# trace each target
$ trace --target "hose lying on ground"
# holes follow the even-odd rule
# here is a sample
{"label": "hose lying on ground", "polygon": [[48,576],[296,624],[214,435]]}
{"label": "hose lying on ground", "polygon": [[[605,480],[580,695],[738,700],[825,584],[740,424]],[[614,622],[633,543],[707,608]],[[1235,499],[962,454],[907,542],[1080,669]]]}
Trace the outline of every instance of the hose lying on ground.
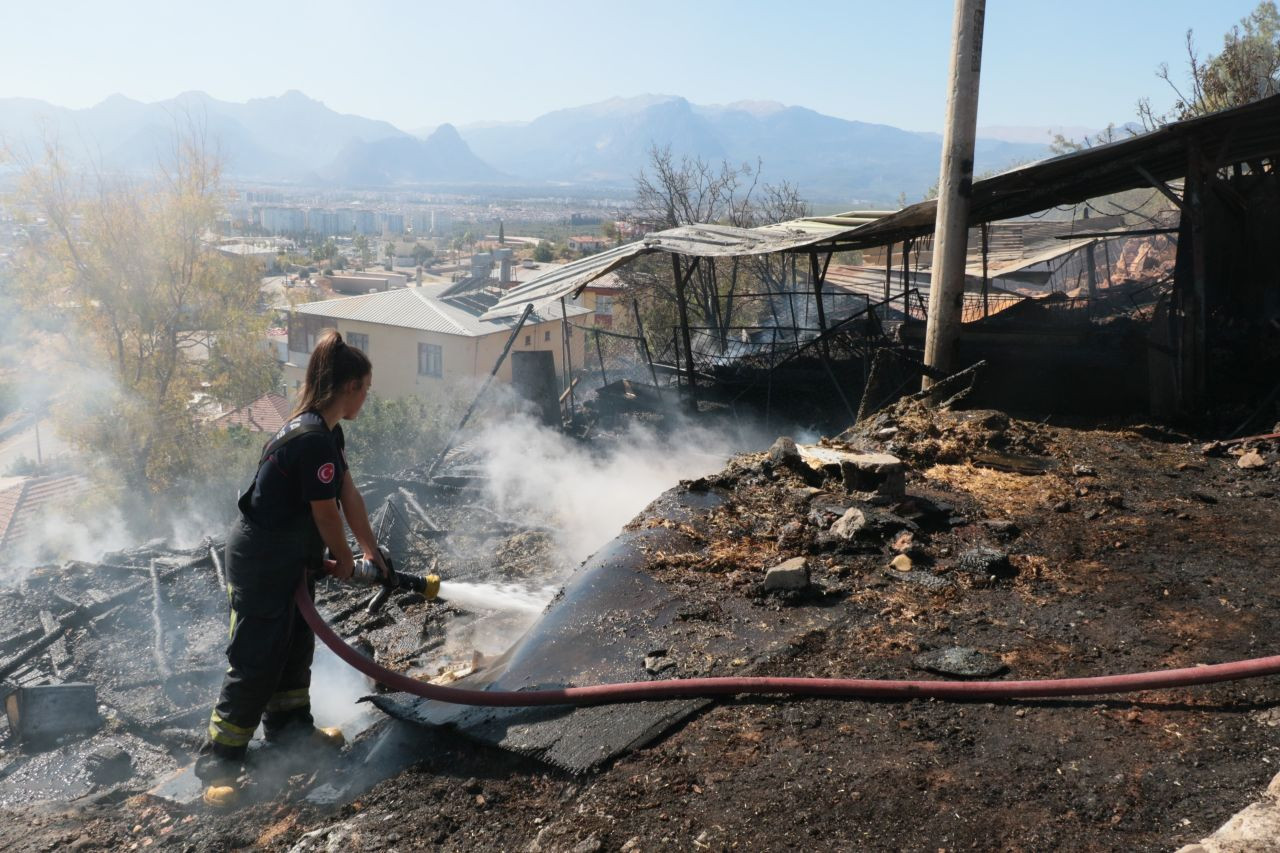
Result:
{"label": "hose lying on ground", "polygon": [[299,611],[319,639],[349,665],[387,687],[428,699],[455,704],[502,707],[599,704],[749,694],[859,698],[981,700],[1092,695],[1180,687],[1280,674],[1280,655],[1218,664],[1168,670],[1091,677],[1021,681],[928,681],[786,677],[714,677],[619,683],[592,686],[520,691],[491,691],[434,685],[388,670],[351,648],[326,624],[315,608],[304,581],[294,595]]}

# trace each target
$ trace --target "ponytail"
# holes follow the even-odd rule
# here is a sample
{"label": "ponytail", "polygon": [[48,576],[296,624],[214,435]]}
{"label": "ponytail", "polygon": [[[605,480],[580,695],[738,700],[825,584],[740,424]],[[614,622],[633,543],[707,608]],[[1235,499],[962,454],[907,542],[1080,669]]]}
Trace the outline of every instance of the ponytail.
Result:
{"label": "ponytail", "polygon": [[331,328],[323,333],[311,353],[306,372],[305,379],[291,418],[309,411],[321,412],[337,399],[343,388],[352,381],[361,381],[372,372],[371,362],[365,353],[346,344],[337,330]]}

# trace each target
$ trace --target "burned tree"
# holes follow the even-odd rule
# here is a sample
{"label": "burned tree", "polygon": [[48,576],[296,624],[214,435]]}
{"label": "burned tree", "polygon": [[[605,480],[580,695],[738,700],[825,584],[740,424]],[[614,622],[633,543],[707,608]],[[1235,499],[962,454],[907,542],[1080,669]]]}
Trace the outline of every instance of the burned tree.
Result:
{"label": "burned tree", "polygon": [[[713,223],[745,228],[802,217],[810,212],[795,186],[785,182],[778,185],[761,184],[761,163],[733,166],[726,161],[716,167],[699,158],[674,157],[669,146],[660,148],[651,146],[648,167],[636,177],[636,200],[632,219],[638,226],[651,231],[687,225]],[[723,349],[731,330],[739,324],[743,303],[741,294],[760,292],[783,294],[791,265],[783,256],[734,258],[719,266],[713,259],[698,263],[686,276],[685,290],[694,317],[709,328]],[[645,324],[651,328],[669,328],[676,322],[675,307],[678,303],[678,282],[667,263],[638,263],[623,274],[635,289],[658,297],[649,301]],[[778,310],[772,298],[761,308],[759,315]],[[746,318],[755,323],[761,316]]]}

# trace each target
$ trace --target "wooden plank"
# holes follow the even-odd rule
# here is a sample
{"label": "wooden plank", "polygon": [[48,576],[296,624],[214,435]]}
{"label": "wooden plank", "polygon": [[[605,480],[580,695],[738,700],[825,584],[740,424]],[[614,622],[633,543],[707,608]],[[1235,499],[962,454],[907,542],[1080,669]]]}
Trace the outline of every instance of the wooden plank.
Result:
{"label": "wooden plank", "polygon": [[43,628],[46,633],[57,633],[57,638],[49,645],[49,654],[54,675],[59,678],[63,678],[65,666],[71,661],[64,632],[58,630],[60,626],[58,621],[49,610],[40,610],[39,617]]}

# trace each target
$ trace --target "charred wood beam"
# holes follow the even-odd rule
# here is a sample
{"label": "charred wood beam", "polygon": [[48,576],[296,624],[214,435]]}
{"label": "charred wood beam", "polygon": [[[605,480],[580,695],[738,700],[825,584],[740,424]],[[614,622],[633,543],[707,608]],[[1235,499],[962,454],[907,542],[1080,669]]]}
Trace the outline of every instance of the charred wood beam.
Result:
{"label": "charred wood beam", "polygon": [[1183,212],[1188,215],[1191,235],[1191,276],[1190,287],[1182,301],[1183,311],[1183,365],[1181,399],[1183,412],[1199,414],[1205,401],[1207,348],[1206,317],[1207,294],[1203,198],[1205,184],[1203,164],[1200,149],[1190,142],[1187,147],[1187,172],[1184,191],[1187,204]]}
{"label": "charred wood beam", "polygon": [[65,668],[70,659],[66,641],[65,632],[59,630],[59,624],[51,612],[46,610],[40,610],[39,617],[44,633],[56,636],[49,648],[50,656],[50,663],[54,676],[61,679],[65,676]]}
{"label": "charred wood beam", "polygon": [[986,360],[981,360],[966,368],[934,382],[929,388],[911,395],[912,400],[928,401],[933,404],[946,395],[952,395],[946,398],[946,402],[951,402],[958,399],[957,392],[961,389],[967,394],[977,379],[979,374],[987,365]]}
{"label": "charred wood beam", "polygon": [[[502,351],[480,389],[442,449],[427,469],[426,476],[430,478],[452,448],[462,430],[483,398],[500,368],[505,361],[521,330],[533,311],[533,303],[528,303],[525,307],[509,336]],[[562,316],[562,324],[567,322],[567,317]]]}
{"label": "charred wood beam", "polygon": [[227,578],[220,559],[217,554],[217,545],[212,543],[209,547],[209,555],[214,568],[219,585],[219,589],[225,591],[228,589],[228,585]]}
{"label": "charred wood beam", "polygon": [[[126,602],[133,599],[149,583],[144,581],[132,585],[101,601],[65,615],[58,620],[58,624],[54,631],[45,633],[33,642],[4,662],[0,662],[0,680],[5,679],[17,671],[28,661],[54,643],[66,630],[87,624],[91,627],[110,617]],[[176,568],[165,573],[162,577],[170,577],[182,569]]]}
{"label": "charred wood beam", "polygon": [[6,638],[0,641],[0,651],[8,651],[12,649],[20,647],[43,635],[44,631],[41,627],[35,627]]}
{"label": "charred wood beam", "polygon": [[1089,238],[1124,238],[1136,236],[1151,236],[1178,233],[1179,229],[1175,227],[1156,227],[1158,228],[1135,229],[1120,231],[1077,232],[1064,235],[1057,235],[1052,239],[1065,240],[1073,240]]}
{"label": "charred wood beam", "polygon": [[1134,164],[1133,168],[1148,184],[1158,191],[1168,199],[1180,210],[1186,212],[1187,208],[1183,198],[1178,196],[1166,183],[1160,180],[1144,167],[1139,164]]}
{"label": "charred wood beam", "polygon": [[632,298],[632,306],[638,335],[643,354],[648,365],[653,383],[657,392],[661,397],[661,390],[659,386],[655,367],[651,352],[648,344],[643,323],[638,306],[638,300]]}
{"label": "charred wood beam", "polygon": [[679,256],[672,253],[673,276],[675,284],[681,339],[684,347],[686,367],[691,399],[696,406],[696,389],[694,361],[689,328],[687,297],[687,284],[699,266],[699,259],[695,257],[686,271],[682,271]]}
{"label": "charred wood beam", "polygon": [[161,613],[161,599],[159,575],[153,558],[150,564],[152,603],[151,611],[153,634],[153,655],[158,671],[162,677],[167,678],[171,676],[172,672],[164,653],[164,634]]}
{"label": "charred wood beam", "polygon": [[[564,419],[571,424],[574,418],[575,403],[573,392],[575,383],[572,378],[571,328],[568,321],[566,299],[561,297],[560,302],[562,318],[562,352],[564,380],[566,384],[566,395],[568,399],[568,417]],[[561,403],[564,404],[565,396],[561,396]],[[585,358],[585,345],[584,347],[584,360]]]}
{"label": "charred wood beam", "polygon": [[609,385],[600,340],[600,333],[598,328],[593,328],[594,334],[595,346],[601,371],[602,385]]}

